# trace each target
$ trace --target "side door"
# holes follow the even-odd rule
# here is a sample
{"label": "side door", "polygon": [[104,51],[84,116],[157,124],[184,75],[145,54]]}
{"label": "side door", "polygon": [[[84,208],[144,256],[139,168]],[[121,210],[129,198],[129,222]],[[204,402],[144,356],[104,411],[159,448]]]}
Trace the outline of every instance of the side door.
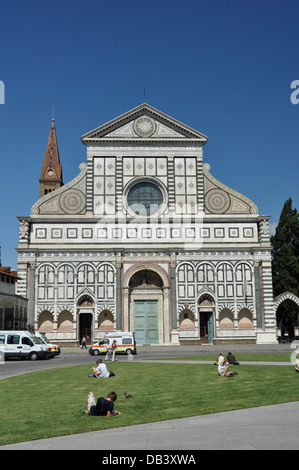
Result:
{"label": "side door", "polygon": [[106,353],[107,351],[107,340],[108,339],[104,338],[103,339],[99,341],[99,345],[100,353]]}
{"label": "side door", "polygon": [[23,347],[21,343],[21,339],[20,335],[16,334],[11,334],[7,335],[7,341],[5,349],[5,356],[8,357],[21,357],[22,355],[22,351]]}
{"label": "side door", "polygon": [[30,338],[26,336],[24,336],[21,341],[22,345],[22,355],[27,357],[34,348],[34,345]]}

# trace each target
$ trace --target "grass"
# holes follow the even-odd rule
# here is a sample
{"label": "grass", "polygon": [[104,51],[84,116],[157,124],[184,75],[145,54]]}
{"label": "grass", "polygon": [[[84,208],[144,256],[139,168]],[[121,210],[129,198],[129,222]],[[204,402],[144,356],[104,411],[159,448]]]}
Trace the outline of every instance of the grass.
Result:
{"label": "grass", "polygon": [[[217,368],[212,365],[184,364],[164,364],[120,362],[113,364],[114,377],[107,379],[95,379],[87,377],[90,372],[90,364],[35,372],[0,381],[0,402],[1,416],[0,445],[111,428],[185,417],[294,401],[299,400],[298,385],[299,375],[294,372],[293,366],[278,366],[242,365],[238,367],[239,376],[231,378],[222,378],[217,376]],[[121,411],[121,415],[110,418],[80,415],[79,409],[85,408],[86,394],[92,390],[96,397],[106,395],[113,390],[117,392],[118,396],[115,408]],[[124,392],[132,394],[133,398],[125,399]]]}
{"label": "grass", "polygon": [[[235,359],[239,361],[252,362],[290,362],[291,358],[292,350],[290,352],[278,353],[263,353],[241,354],[237,354]],[[178,361],[182,360],[199,361],[207,361],[214,362],[218,356],[214,354],[214,355],[189,356],[176,357],[170,358],[169,357],[165,358],[159,358],[161,359],[174,360]]]}

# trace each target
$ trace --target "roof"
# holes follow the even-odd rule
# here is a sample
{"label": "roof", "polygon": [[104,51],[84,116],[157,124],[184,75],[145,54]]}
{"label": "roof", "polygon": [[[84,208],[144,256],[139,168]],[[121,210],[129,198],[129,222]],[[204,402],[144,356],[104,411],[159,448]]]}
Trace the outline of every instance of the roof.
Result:
{"label": "roof", "polygon": [[[81,141],[86,145],[93,142],[118,140],[125,141],[132,140],[142,142],[150,141],[151,142],[164,140],[197,142],[198,144],[203,145],[207,142],[208,138],[207,136],[182,123],[175,119],[145,103],[135,108],[85,134],[81,137]],[[128,132],[126,126],[130,123],[141,117],[142,116],[147,116],[158,123],[163,127],[165,134],[160,132],[154,134],[149,137],[142,137],[133,132]],[[118,129],[126,129],[127,131],[123,136],[118,131]]]}
{"label": "roof", "polygon": [[11,268],[9,267],[1,267],[0,265],[0,274],[3,274],[16,279],[21,279],[18,276],[18,272],[16,271],[11,271]]}
{"label": "roof", "polygon": [[40,181],[58,181],[62,180],[62,166],[60,162],[57,139],[55,125],[55,121],[53,118],[52,121],[47,146],[44,159],[40,179]]}

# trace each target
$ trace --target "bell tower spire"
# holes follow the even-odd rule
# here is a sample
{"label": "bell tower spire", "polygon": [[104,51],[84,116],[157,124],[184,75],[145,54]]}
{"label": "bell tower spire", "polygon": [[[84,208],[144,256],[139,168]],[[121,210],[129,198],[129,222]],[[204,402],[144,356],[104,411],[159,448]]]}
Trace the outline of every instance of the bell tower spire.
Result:
{"label": "bell tower spire", "polygon": [[52,117],[52,121],[46,150],[43,163],[41,174],[39,181],[40,185],[40,197],[41,197],[58,188],[63,186],[62,170],[62,166],[60,162],[57,140],[55,125],[55,121]]}

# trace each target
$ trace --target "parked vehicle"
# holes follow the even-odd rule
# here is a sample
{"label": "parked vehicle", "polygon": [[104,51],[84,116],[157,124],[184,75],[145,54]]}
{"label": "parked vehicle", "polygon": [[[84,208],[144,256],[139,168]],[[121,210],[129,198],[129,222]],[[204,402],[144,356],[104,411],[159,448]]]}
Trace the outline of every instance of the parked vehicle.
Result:
{"label": "parked vehicle", "polygon": [[90,347],[89,354],[94,355],[106,354],[107,350],[107,341],[108,339],[111,345],[115,339],[117,344],[116,354],[137,354],[137,350],[135,337],[135,333],[129,332],[120,332],[116,333],[109,333],[105,335],[102,339]]}
{"label": "parked vehicle", "polygon": [[44,344],[51,350],[52,356],[53,357],[60,355],[61,351],[60,347],[58,345],[54,344],[48,339],[44,333],[36,333],[35,336],[41,339]]}
{"label": "parked vehicle", "polygon": [[51,352],[50,348],[42,342],[42,340],[31,333],[27,331],[23,331],[13,330],[10,331],[6,330],[2,330],[0,333],[0,348],[3,353],[4,350],[4,355],[5,359],[14,357],[23,358],[29,358],[30,360],[47,359],[51,356]]}

